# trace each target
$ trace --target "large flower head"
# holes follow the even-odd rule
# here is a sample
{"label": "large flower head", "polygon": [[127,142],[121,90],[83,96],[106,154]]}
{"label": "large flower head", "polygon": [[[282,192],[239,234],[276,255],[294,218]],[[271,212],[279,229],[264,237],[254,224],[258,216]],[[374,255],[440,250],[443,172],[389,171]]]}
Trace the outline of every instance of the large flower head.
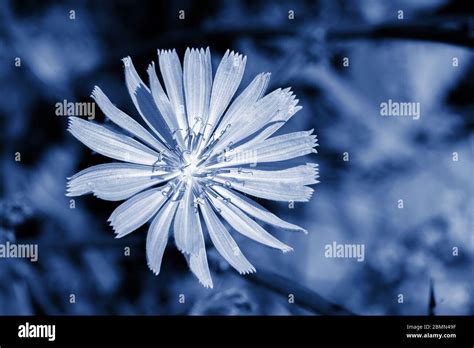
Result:
{"label": "large flower head", "polygon": [[[245,69],[246,57],[227,50],[221,61],[213,78],[209,49],[187,49],[182,67],[176,51],[158,51],[158,59],[164,87],[159,80],[153,63],[148,67],[149,88],[139,77],[129,57],[123,59],[126,84],[133,103],[149,130],[112,104],[99,87],[94,88],[92,96],[106,116],[124,131],[120,132],[108,127],[71,116],[68,130],[80,141],[96,152],[119,161],[90,167],[69,178],[67,196],[77,196],[92,193],[99,198],[114,201],[125,200],[110,216],[109,221],[119,239],[150,221],[146,242],[146,253],[149,267],[155,274],[159,274],[163,255],[171,232],[177,247],[185,256],[192,271],[205,287],[213,287],[206,254],[204,230],[219,253],[241,274],[255,272],[255,268],[241,252],[228,229],[234,230],[258,242],[285,252],[293,249],[268,233],[257,221],[284,229],[306,232],[302,228],[284,221],[252,200],[247,195],[282,202],[307,202],[314,190],[307,186],[317,183],[318,169],[316,164],[308,163],[283,169],[281,162],[316,152],[317,141],[311,130],[272,136],[301,108],[290,89],[277,89],[265,96],[265,92],[270,77],[270,73],[261,73],[234,99]],[[260,164],[265,164],[263,169],[256,169]]]}

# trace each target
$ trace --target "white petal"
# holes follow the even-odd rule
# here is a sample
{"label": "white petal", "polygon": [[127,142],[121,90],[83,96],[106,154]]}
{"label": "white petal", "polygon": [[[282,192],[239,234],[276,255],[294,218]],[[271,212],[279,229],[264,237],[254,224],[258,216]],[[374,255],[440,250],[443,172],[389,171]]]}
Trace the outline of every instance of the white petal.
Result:
{"label": "white petal", "polygon": [[241,149],[245,149],[250,148],[257,144],[261,143],[263,141],[268,138],[284,125],[295,113],[302,109],[302,106],[296,106],[299,100],[294,100],[293,103],[294,105],[290,106],[290,109],[286,115],[284,114],[279,115],[272,121],[263,128],[257,132],[253,134],[248,139],[242,146],[241,144]]}
{"label": "white petal", "polygon": [[201,226],[199,214],[197,209],[194,205],[194,200],[193,187],[189,184],[186,186],[184,194],[179,204],[174,221],[174,227],[175,241],[178,249],[184,253],[191,270],[205,287],[213,287],[213,285],[208,264],[203,233]]}
{"label": "white petal", "polygon": [[296,185],[290,182],[282,181],[281,182],[258,179],[250,179],[244,180],[224,178],[219,176],[215,176],[212,181],[222,184],[228,188],[232,188],[241,192],[257,197],[265,199],[286,202],[307,202],[311,197],[314,190],[309,187],[301,185]]}
{"label": "white petal", "polygon": [[202,232],[198,211],[194,206],[194,196],[191,183],[186,186],[183,197],[181,198],[174,222],[174,230],[175,242],[179,250],[185,253],[191,254],[192,253],[197,253],[202,246],[201,240]]}
{"label": "white petal", "polygon": [[200,248],[197,254],[192,254],[189,258],[189,265],[191,270],[196,276],[199,280],[202,285],[207,288],[213,288],[213,284],[210,272],[205,248]]}
{"label": "white petal", "polygon": [[236,243],[210,206],[206,203],[200,205],[200,209],[207,227],[211,240],[218,251],[225,260],[241,274],[255,273],[255,268],[246,258],[242,253]]}
{"label": "white petal", "polygon": [[149,228],[146,241],[146,248],[147,262],[149,267],[156,275],[160,273],[162,259],[168,240],[170,227],[178,205],[176,201],[168,200],[163,207],[157,214]]}
{"label": "white petal", "polygon": [[223,117],[221,122],[215,132],[215,138],[222,136],[225,137],[227,129],[233,128],[238,128],[240,123],[248,121],[241,116],[251,109],[255,102],[263,96],[269,82],[271,74],[269,73],[261,73],[254,78],[254,79],[247,87],[233,102]]}
{"label": "white petal", "polygon": [[[209,48],[207,48],[205,52],[203,49],[190,49],[188,48],[185,53],[184,62],[184,87],[186,99],[187,115],[188,125],[192,128],[200,119],[201,121],[208,115],[211,90],[212,86],[212,68]],[[197,128],[196,132],[200,130]]]}
{"label": "white petal", "polygon": [[[176,131],[179,127],[175,115],[173,108],[169,100],[162,87],[157,75],[154,63],[152,62],[148,67],[147,71],[149,78],[152,96],[159,110],[172,134],[176,134]],[[181,137],[176,137],[177,141],[179,141]]]}
{"label": "white petal", "polygon": [[251,147],[236,147],[233,151],[225,153],[224,155],[217,158],[218,163],[208,166],[209,169],[213,169],[248,164],[256,165],[260,163],[283,161],[317,152],[314,148],[317,144],[317,137],[312,135],[312,131],[296,132],[274,137],[263,141]]}
{"label": "white petal", "polygon": [[113,122],[122,128],[162,153],[167,153],[168,149],[135,120],[112,104],[108,97],[103,92],[98,86],[95,86],[91,96],[97,103],[104,114]]}
{"label": "white petal", "polygon": [[241,81],[245,68],[247,58],[232,51],[227,50],[220,63],[216,72],[216,75],[213,83],[210,104],[209,115],[204,133],[204,138],[208,139],[210,134],[218,122],[236,91]]}
{"label": "white petal", "polygon": [[235,206],[225,201],[218,197],[217,198],[208,192],[206,193],[209,200],[214,206],[220,214],[229,224],[233,228],[240,233],[258,242],[273,248],[281,249],[284,252],[291,251],[292,248],[281,242],[266,231],[257,223]]}
{"label": "white petal", "polygon": [[102,199],[109,200],[121,200],[126,199],[139,192],[145,189],[171,179],[178,174],[154,170],[149,166],[145,166],[126,163],[109,163],[90,167],[78,173],[69,179],[67,196],[78,196],[91,193]]}
{"label": "white petal", "polygon": [[136,71],[134,66],[130,57],[127,57],[123,59],[125,70],[125,78],[127,87],[131,98],[136,108],[146,123],[161,140],[170,146],[175,143],[172,137],[172,132],[159,112],[150,90],[143,82]]}
{"label": "white petal", "polygon": [[74,117],[69,117],[69,124],[68,131],[84,144],[93,150],[105,156],[122,161],[133,163],[149,165],[166,164],[158,160],[161,156],[153,150],[133,139],[120,133],[117,133],[97,124]]}
{"label": "white petal", "polygon": [[188,129],[184,99],[183,80],[183,72],[179,58],[175,50],[169,51],[162,50],[158,52],[160,69],[168,96],[171,104],[173,107],[178,126],[181,131],[181,135],[186,134],[186,130]]}
{"label": "white petal", "polygon": [[120,238],[134,231],[150,220],[156,213],[168,198],[164,193],[168,191],[170,187],[152,189],[139,193],[118,206],[113,212],[108,220],[116,233],[116,238]]}
{"label": "white petal", "polygon": [[223,187],[219,186],[213,186],[212,189],[214,190],[225,199],[236,206],[247,214],[261,221],[283,229],[301,231],[307,234],[306,230],[296,225],[286,222],[257,203],[241,194],[234,191],[228,190]]}
{"label": "white petal", "polygon": [[218,154],[224,150],[224,148],[229,147],[247,138],[251,135],[262,130],[262,128],[269,127],[278,123],[283,124],[290,109],[294,108],[295,101],[292,93],[289,88],[286,89],[277,89],[259,100],[248,110],[240,116],[246,121],[241,123],[239,127],[231,127],[226,137],[217,143],[213,151],[214,154]]}
{"label": "white petal", "polygon": [[218,177],[239,182],[246,182],[250,181],[261,182],[266,182],[281,183],[285,182],[296,186],[305,185],[310,185],[318,183],[318,164],[309,163],[305,165],[301,165],[281,170],[260,170],[252,168],[228,168],[215,172]]}

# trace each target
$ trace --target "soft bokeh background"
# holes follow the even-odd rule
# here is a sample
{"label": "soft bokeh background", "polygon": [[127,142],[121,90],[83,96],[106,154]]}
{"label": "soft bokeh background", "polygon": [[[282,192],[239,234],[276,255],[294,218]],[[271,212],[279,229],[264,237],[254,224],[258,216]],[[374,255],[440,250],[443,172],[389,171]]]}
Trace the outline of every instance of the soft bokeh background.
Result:
{"label": "soft bokeh background", "polygon": [[[1,129],[0,242],[39,243],[39,262],[0,258],[0,314],[322,314],[325,300],[358,314],[474,314],[473,147],[474,88],[473,29],[465,23],[472,12],[460,5],[468,2],[363,0],[359,1],[175,1],[167,3],[126,1],[0,1],[0,125]],[[140,74],[156,56],[156,48],[176,48],[181,58],[186,47],[211,47],[214,70],[227,47],[249,56],[243,87],[260,71],[272,72],[271,88],[291,86],[304,107],[283,130],[288,131],[314,128],[320,140],[319,153],[306,159],[320,163],[321,181],[311,202],[293,207],[259,201],[282,217],[308,228],[309,235],[270,230],[296,249],[287,255],[239,238],[243,250],[261,272],[253,277],[239,277],[209,245],[215,289],[202,289],[171,241],[165,255],[161,275],[156,277],[147,269],[144,246],[146,226],[122,240],[115,240],[106,220],[117,203],[101,201],[92,197],[77,197],[75,210],[64,195],[66,178],[82,168],[108,160],[90,151],[66,132],[67,118],[55,116],[55,103],[64,101],[93,101],[88,97],[94,85],[99,85],[116,105],[132,115],[137,115],[125,88],[121,58],[130,54]],[[379,104],[388,99],[421,103],[421,120],[379,117]],[[324,246],[332,242],[365,244],[365,260],[324,258]],[[342,67],[343,56],[350,58],[350,67]],[[282,275],[278,284],[272,281],[273,272]],[[404,10],[404,21],[397,20],[397,10]],[[178,10],[185,10],[185,20],[178,20]],[[448,30],[448,35],[436,34],[435,28]],[[95,120],[105,120],[97,107]],[[295,303],[288,302],[288,294],[296,294]],[[124,247],[131,247],[131,256],[124,256]],[[404,199],[404,209],[398,209],[397,200]],[[21,152],[21,162],[15,162],[15,152]],[[459,66],[452,67],[453,56],[459,59]],[[397,303],[399,293],[404,295],[404,304]],[[21,67],[15,67],[15,57],[21,58]],[[343,152],[349,153],[349,162],[343,162]],[[295,20],[288,19],[289,10],[294,11]],[[459,256],[453,256],[453,247],[459,247]],[[185,294],[185,303],[179,303],[179,294]],[[75,295],[76,303],[70,304],[70,293]],[[453,152],[459,153],[459,161],[453,161]],[[75,20],[70,19],[70,10],[75,10]]]}

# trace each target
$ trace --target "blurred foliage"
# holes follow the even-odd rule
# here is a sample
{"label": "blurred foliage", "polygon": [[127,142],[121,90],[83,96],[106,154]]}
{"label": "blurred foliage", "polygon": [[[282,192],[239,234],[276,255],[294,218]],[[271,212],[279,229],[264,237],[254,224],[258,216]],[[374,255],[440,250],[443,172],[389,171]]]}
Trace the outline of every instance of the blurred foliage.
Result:
{"label": "blurred foliage", "polygon": [[[261,314],[318,314],[314,307],[288,303],[287,294],[307,289],[358,314],[428,314],[429,308],[436,314],[474,314],[473,165],[473,53],[469,34],[435,35],[447,18],[463,30],[467,13],[459,10],[459,2],[398,0],[392,2],[377,0],[345,1],[179,1],[175,2],[91,1],[7,1],[0,1],[0,82],[3,87],[0,96],[1,159],[0,241],[34,242],[39,244],[39,262],[0,258],[0,314],[193,314],[221,314],[238,315]],[[238,240],[256,267],[281,274],[288,280],[278,291],[265,286],[265,271],[250,282],[213,257],[214,290],[203,289],[188,270],[179,252],[170,244],[161,274],[157,277],[147,270],[144,252],[144,227],[125,239],[115,240],[106,220],[116,204],[89,197],[76,198],[74,210],[64,195],[66,177],[101,160],[66,134],[66,118],[55,116],[55,102],[88,100],[94,84],[100,85],[115,104],[132,115],[136,115],[127,96],[120,58],[132,55],[140,74],[156,56],[156,48],[176,48],[181,56],[187,46],[209,46],[216,58],[228,48],[247,54],[248,62],[243,87],[260,71],[272,71],[271,88],[292,86],[304,109],[285,127],[285,131],[314,128],[320,140],[319,154],[310,160],[320,163],[322,181],[310,203],[297,205],[293,210],[282,204],[259,201],[282,217],[305,227],[311,232],[307,236],[269,230],[295,249],[294,253],[283,255],[247,240]],[[422,114],[420,121],[380,118],[379,104],[388,99],[421,102]],[[324,258],[325,243],[365,243],[366,262]],[[396,19],[396,11],[403,7],[406,23],[427,24],[414,38]],[[342,68],[342,57],[350,57],[350,66]],[[178,10],[185,9],[186,20],[178,20]],[[404,199],[405,209],[397,209],[397,199]],[[405,304],[397,304],[397,294],[404,294]],[[341,159],[345,150],[351,155],[348,163]],[[14,67],[14,57],[21,57],[21,67]],[[459,162],[452,162],[452,152],[459,152]],[[459,58],[459,67],[452,67],[452,57]],[[14,162],[15,152],[21,152],[21,162]],[[453,257],[452,248],[459,247],[459,256]],[[296,15],[294,21],[287,18],[290,10]],[[430,279],[435,302],[430,301]],[[130,256],[124,256],[125,247],[130,247]],[[70,303],[70,294],[75,294],[75,304]],[[69,18],[71,9],[75,11],[75,20]]]}

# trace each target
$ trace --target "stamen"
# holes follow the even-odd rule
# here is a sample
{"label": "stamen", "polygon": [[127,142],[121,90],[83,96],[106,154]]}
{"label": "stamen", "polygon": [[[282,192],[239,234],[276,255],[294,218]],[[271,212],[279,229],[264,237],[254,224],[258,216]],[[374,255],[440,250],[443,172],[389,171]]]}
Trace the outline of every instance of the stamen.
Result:
{"label": "stamen", "polygon": [[237,173],[240,174],[248,174],[252,175],[255,174],[251,171],[244,171],[240,166],[237,170]]}

